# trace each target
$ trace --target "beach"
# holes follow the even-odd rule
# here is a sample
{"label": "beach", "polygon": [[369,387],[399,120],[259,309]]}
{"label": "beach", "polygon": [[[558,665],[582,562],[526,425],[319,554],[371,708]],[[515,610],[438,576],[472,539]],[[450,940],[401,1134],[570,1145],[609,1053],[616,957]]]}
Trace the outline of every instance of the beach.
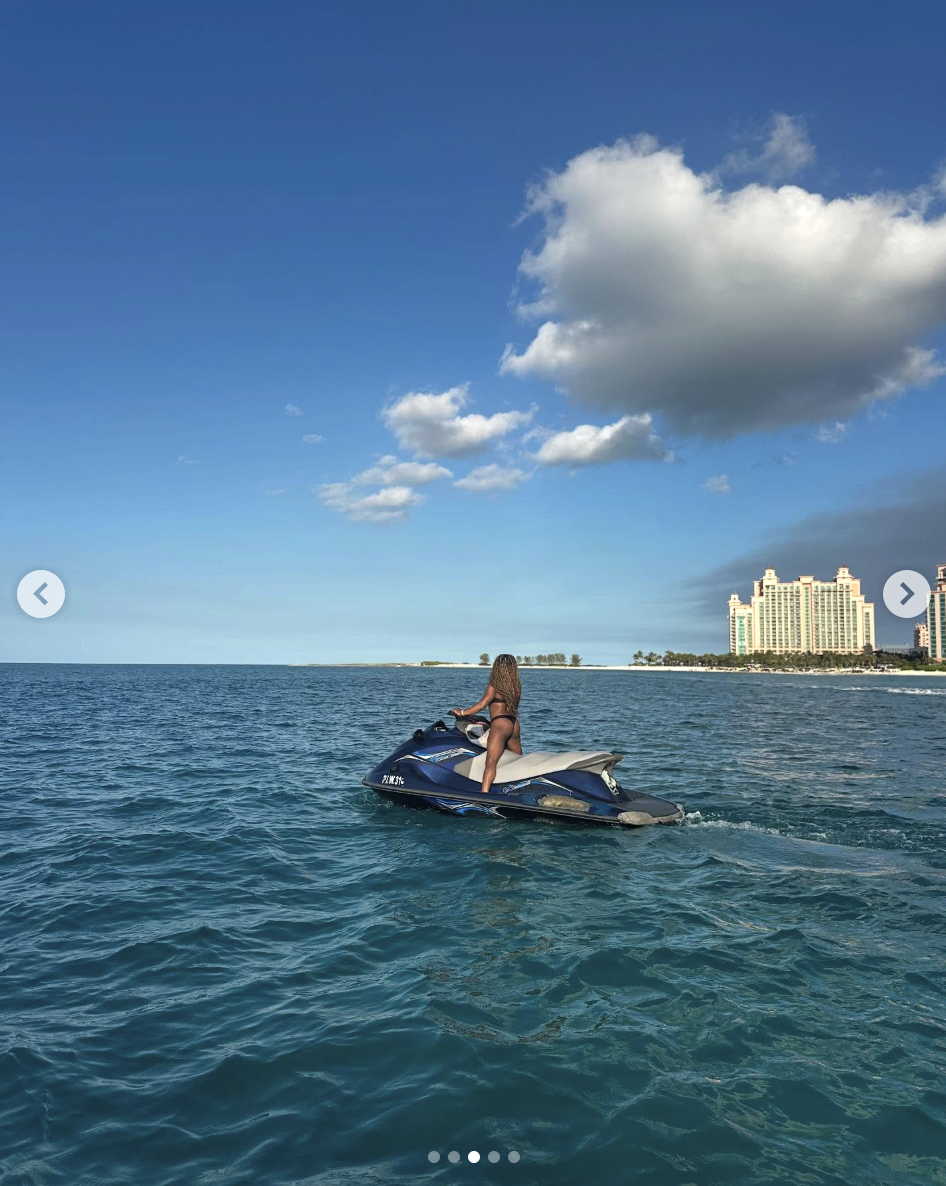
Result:
{"label": "beach", "polygon": [[[754,669],[735,667],[702,667],[675,665],[570,665],[537,664],[533,665],[520,665],[520,672],[543,671],[648,673],[666,674],[670,673],[748,675],[849,676],[902,676],[909,677],[946,676],[946,664],[938,671],[918,671],[898,669],[836,668],[801,670],[788,670],[776,668]],[[294,668],[410,669],[467,670],[489,672],[489,666],[472,663],[449,663],[399,662],[309,663],[300,662],[287,665]]]}

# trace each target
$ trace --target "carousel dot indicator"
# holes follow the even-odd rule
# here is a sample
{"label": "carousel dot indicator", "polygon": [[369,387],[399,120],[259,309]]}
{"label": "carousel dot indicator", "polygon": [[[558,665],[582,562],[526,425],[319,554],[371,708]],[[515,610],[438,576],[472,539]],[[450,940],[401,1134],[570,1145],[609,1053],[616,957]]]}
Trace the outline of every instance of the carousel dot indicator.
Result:
{"label": "carousel dot indicator", "polygon": [[441,1156],[439,1152],[435,1151],[431,1151],[428,1155],[428,1159],[430,1163],[435,1164],[439,1162]]}
{"label": "carousel dot indicator", "polygon": [[469,1162],[475,1164],[480,1160],[480,1156],[479,1152],[475,1151],[471,1151],[468,1155]]}
{"label": "carousel dot indicator", "polygon": [[448,1159],[451,1163],[455,1164],[460,1161],[460,1156],[459,1152],[455,1151],[448,1152]]}
{"label": "carousel dot indicator", "polygon": [[518,1163],[520,1159],[520,1154],[514,1150],[509,1152],[508,1157],[509,1162],[514,1163]]}
{"label": "carousel dot indicator", "polygon": [[489,1152],[488,1157],[488,1161],[493,1164],[497,1164],[500,1160],[500,1153],[494,1150]]}

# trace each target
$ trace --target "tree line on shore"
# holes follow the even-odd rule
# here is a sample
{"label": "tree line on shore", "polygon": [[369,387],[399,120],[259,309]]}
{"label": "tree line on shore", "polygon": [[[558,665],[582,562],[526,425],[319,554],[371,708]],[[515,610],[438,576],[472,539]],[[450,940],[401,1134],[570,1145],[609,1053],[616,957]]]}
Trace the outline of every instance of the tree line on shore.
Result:
{"label": "tree line on shore", "polygon": [[941,670],[941,666],[925,660],[881,652],[863,653],[795,653],[781,654],[769,651],[740,655],[730,653],[716,654],[709,653],[701,654],[667,651],[660,655],[653,651],[646,654],[639,649],[634,655],[629,665],[703,667],[821,670],[831,668],[861,668],[866,669],[887,668],[909,670]]}
{"label": "tree line on shore", "polygon": [[[915,658],[883,652],[861,653],[798,653],[780,654],[769,651],[744,655],[666,651],[662,654],[637,650],[627,666],[666,667],[720,668],[762,670],[826,670],[830,669],[903,670],[941,672],[944,667],[922,658]],[[563,652],[531,656],[516,655],[519,666],[561,666],[580,667],[583,663],[582,657],[575,652],[568,659]],[[424,660],[420,666],[430,667],[450,664],[442,660]],[[490,655],[484,651],[479,658],[479,666],[490,666]]]}
{"label": "tree line on shore", "polygon": [[[522,666],[565,665],[576,667],[582,665],[582,657],[575,652],[567,659],[565,653],[551,653],[532,656],[516,655],[516,662]],[[487,667],[490,663],[490,655],[485,652],[480,655],[479,665]]]}

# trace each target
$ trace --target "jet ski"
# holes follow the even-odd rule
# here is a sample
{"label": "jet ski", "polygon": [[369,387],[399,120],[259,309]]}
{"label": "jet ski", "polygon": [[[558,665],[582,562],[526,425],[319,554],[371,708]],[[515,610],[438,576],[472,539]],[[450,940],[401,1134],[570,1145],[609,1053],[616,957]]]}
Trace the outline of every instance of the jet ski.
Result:
{"label": "jet ski", "polygon": [[511,818],[543,818],[636,827],[654,824],[676,824],[683,820],[683,806],[663,799],[624,790],[611,773],[623,756],[606,750],[555,752],[541,751],[520,755],[506,749],[499,759],[496,778],[488,795],[479,791],[486,761],[489,719],[481,716],[457,717],[452,727],[439,720],[425,729],[417,729],[411,738],[364,777],[363,784],[391,800],[408,806],[427,807],[457,815],[481,814]]}

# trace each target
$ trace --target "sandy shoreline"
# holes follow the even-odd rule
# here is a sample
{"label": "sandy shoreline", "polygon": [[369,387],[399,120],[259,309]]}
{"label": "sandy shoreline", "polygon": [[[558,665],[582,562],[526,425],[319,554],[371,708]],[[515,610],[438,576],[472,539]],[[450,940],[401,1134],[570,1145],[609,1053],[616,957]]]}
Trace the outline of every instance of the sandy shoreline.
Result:
{"label": "sandy shoreline", "polygon": [[[520,671],[611,671],[637,673],[667,673],[680,672],[702,674],[747,675],[785,675],[816,676],[827,675],[920,677],[933,676],[946,676],[946,668],[937,671],[883,670],[838,668],[832,669],[816,669],[805,671],[791,671],[780,669],[751,670],[746,668],[669,666],[585,665],[580,666],[562,665],[532,665],[520,667]],[[488,672],[488,667],[472,663],[439,663],[434,665],[417,662],[389,663],[362,662],[358,663],[291,663],[289,667],[335,667],[400,669],[405,668],[422,668],[430,670],[468,670]]]}

